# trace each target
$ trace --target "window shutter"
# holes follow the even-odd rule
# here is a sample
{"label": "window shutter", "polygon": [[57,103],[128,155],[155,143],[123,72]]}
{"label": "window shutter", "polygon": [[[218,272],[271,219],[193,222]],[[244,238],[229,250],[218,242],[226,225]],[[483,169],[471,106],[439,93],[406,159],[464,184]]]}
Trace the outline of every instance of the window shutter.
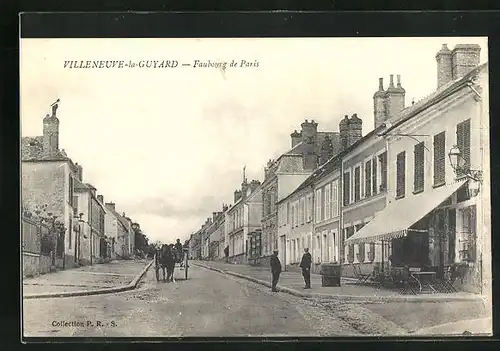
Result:
{"label": "window shutter", "polygon": [[345,172],[343,178],[343,202],[344,206],[345,206],[349,205],[350,201],[350,174],[349,172]]}
{"label": "window shutter", "polygon": [[377,184],[377,159],[375,156],[372,161],[372,189],[373,195],[376,195],[378,191]]}
{"label": "window shutter", "polygon": [[359,201],[360,197],[360,167],[356,167],[354,173],[354,201]]}
{"label": "window shutter", "polygon": [[[465,161],[464,169],[469,171],[470,167],[470,119],[469,119],[457,125],[457,145],[461,152],[461,154]],[[460,176],[463,173],[459,173]]]}
{"label": "window shutter", "polygon": [[397,163],[396,167],[397,173],[396,178],[397,176],[396,195],[397,197],[401,197],[405,196],[405,152],[402,152],[397,155]]}
{"label": "window shutter", "polygon": [[379,156],[380,158],[380,164],[381,170],[380,168],[381,173],[380,186],[380,190],[383,191],[387,190],[387,152],[385,152]]}
{"label": "window shutter", "polygon": [[371,196],[372,188],[371,181],[372,173],[371,164],[371,160],[370,160],[365,163],[365,197],[369,197]]}
{"label": "window shutter", "polygon": [[414,146],[414,190],[415,192],[424,190],[424,143],[422,142]]}
{"label": "window shutter", "polygon": [[434,185],[441,185],[445,183],[445,132],[442,132],[434,136]]}

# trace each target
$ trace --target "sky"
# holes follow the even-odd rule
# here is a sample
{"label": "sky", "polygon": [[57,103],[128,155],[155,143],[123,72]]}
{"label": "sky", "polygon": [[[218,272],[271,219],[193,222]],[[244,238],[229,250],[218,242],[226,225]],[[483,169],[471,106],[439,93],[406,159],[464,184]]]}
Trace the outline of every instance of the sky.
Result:
{"label": "sky", "polygon": [[[487,62],[487,38],[469,37],[448,38],[336,38],[224,39],[22,39],[20,46],[21,89],[20,93],[21,113],[20,119],[22,136],[42,135],[42,119],[50,110],[50,105],[59,98],[60,146],[72,160],[83,166],[83,180],[95,186],[106,202],[115,202],[117,210],[138,222],[150,241],[172,242],[177,238],[184,240],[225,204],[233,204],[233,192],[240,187],[244,165],[247,178],[262,181],[267,160],[276,158],[291,147],[290,135],[305,119],[318,121],[318,131],[338,131],[338,123],[344,116],[356,113],[363,121],[363,135],[373,130],[373,94],[378,88],[378,78],[383,76],[386,89],[390,74],[400,74],[408,106],[433,92],[437,86],[436,53],[445,42],[451,50],[455,44],[481,44],[481,62]],[[137,63],[142,60],[179,62],[176,68],[68,68],[64,61],[111,60]],[[193,67],[194,60],[229,63],[225,70],[211,67]],[[233,60],[239,65],[242,60],[252,63],[258,62],[258,67],[228,67]]]}

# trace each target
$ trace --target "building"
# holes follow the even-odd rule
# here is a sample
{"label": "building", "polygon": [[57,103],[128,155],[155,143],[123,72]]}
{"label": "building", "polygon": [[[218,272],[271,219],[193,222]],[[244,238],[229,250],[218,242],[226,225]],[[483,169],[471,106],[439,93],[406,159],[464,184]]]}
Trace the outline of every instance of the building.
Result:
{"label": "building", "polygon": [[234,204],[225,212],[226,232],[227,241],[229,248],[229,262],[236,263],[248,263],[248,254],[250,235],[254,235],[261,227],[262,213],[262,193],[259,180],[252,180],[249,184],[244,176],[241,189],[234,191]]}
{"label": "building", "polygon": [[83,170],[82,166],[76,164],[78,169],[77,176],[75,179],[74,188],[75,197],[73,204],[75,215],[75,243],[75,252],[77,260],[80,264],[94,264],[101,258],[100,248],[98,244],[103,233],[102,212],[106,212],[100,195],[96,195],[96,188],[90,184],[82,182],[82,174]]}
{"label": "building", "polygon": [[112,202],[105,203],[106,210],[106,219],[105,234],[110,240],[111,259],[116,259],[129,258],[134,253],[131,249],[131,241],[135,234],[132,228],[132,222],[125,214],[121,215],[116,211],[116,204]]}
{"label": "building", "polygon": [[[355,113],[350,119],[347,115],[339,124],[339,136],[340,144],[338,149],[334,150],[327,139],[323,141],[322,150],[328,150],[328,152],[322,152],[318,168],[288,196],[278,202],[278,231],[280,239],[278,246],[281,257],[286,264],[293,267],[300,263],[304,248],[309,248],[314,263],[311,269],[315,272],[319,272],[321,263],[330,262],[339,262],[341,253],[340,216],[340,181],[341,161],[340,154],[348,149],[361,138],[362,128],[362,121]],[[331,155],[336,152],[335,156]]]}
{"label": "building", "polygon": [[220,259],[224,257],[225,233],[225,219],[224,210],[228,208],[223,204],[223,212],[213,212],[212,223],[207,230],[207,234],[209,238],[209,255],[208,259],[212,260],[216,260]]}
{"label": "building", "polygon": [[201,230],[200,230],[195,233],[191,234],[189,241],[189,259],[194,260],[200,260],[201,258]]}
{"label": "building", "polygon": [[64,224],[65,230],[64,235],[58,243],[56,253],[59,259],[64,259],[63,266],[67,268],[76,265],[74,225],[75,224],[73,203],[74,195],[74,180],[78,171],[77,167],[64,151],[59,149],[59,120],[56,114],[59,101],[52,105],[52,115],[47,114],[43,121],[43,135],[34,137],[22,137],[21,144],[22,178],[21,183],[22,189],[21,193],[23,202],[29,207],[34,208],[38,205],[47,205],[47,209],[60,223]]}
{"label": "building", "polygon": [[384,266],[392,266],[399,262],[415,269],[425,269],[435,271],[438,277],[443,276],[453,267],[459,267],[460,278],[454,286],[463,290],[483,293],[491,290],[491,263],[489,258],[491,231],[490,221],[489,136],[489,125],[488,64],[479,65],[480,49],[479,45],[457,45],[452,51],[445,46],[436,54],[438,89],[422,100],[406,108],[390,119],[386,129],[381,134],[380,140],[387,144],[387,206],[375,215],[374,219],[347,240],[348,244],[371,244],[382,240],[387,243],[387,251],[391,258]]}
{"label": "building", "polygon": [[102,196],[95,196],[96,188],[87,183],[86,185],[90,187],[94,195],[91,199],[91,204],[90,220],[89,224],[91,228],[91,236],[93,259],[92,257],[93,262],[101,263],[111,259],[111,243],[105,234],[105,219],[106,211]]}
{"label": "building", "polygon": [[[374,130],[358,140],[345,151],[342,156],[342,187],[341,191],[342,211],[342,241],[344,242],[358,231],[386,206],[387,184],[387,149],[385,140],[378,135],[385,128],[385,124],[380,124]],[[344,266],[342,275],[353,276],[353,264],[359,264],[361,272],[372,272],[375,264],[382,261],[382,243],[372,243],[368,244],[352,244],[343,246],[342,255]],[[387,258],[387,249],[385,253]]]}
{"label": "building", "polygon": [[338,152],[341,142],[338,132],[317,132],[318,123],[313,120],[310,122],[307,120],[301,124],[301,132],[294,131],[291,135],[292,148],[274,161],[270,159],[265,170],[265,176],[262,185],[263,208],[262,223],[262,252],[260,260],[261,264],[268,264],[270,256],[273,250],[278,249],[278,209],[276,203],[286,197],[293,191],[317,168],[320,161],[329,158]]}

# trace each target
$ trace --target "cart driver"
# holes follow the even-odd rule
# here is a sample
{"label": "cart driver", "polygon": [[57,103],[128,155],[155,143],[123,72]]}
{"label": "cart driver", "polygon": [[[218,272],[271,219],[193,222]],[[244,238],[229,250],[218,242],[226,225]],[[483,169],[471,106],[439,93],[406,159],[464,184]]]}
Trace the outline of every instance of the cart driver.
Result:
{"label": "cart driver", "polygon": [[175,246],[175,250],[177,254],[176,255],[180,262],[182,268],[183,261],[183,257],[184,253],[183,250],[183,246],[179,239],[177,239],[176,242]]}

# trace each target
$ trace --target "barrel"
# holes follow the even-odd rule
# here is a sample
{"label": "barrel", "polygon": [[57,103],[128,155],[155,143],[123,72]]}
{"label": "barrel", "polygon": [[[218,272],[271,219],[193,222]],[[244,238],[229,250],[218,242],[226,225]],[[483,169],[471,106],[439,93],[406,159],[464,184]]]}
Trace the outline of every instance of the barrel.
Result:
{"label": "barrel", "polygon": [[322,287],[340,287],[341,283],[340,284],[341,276],[341,268],[340,264],[336,263],[325,263],[321,265],[320,273],[322,276]]}

